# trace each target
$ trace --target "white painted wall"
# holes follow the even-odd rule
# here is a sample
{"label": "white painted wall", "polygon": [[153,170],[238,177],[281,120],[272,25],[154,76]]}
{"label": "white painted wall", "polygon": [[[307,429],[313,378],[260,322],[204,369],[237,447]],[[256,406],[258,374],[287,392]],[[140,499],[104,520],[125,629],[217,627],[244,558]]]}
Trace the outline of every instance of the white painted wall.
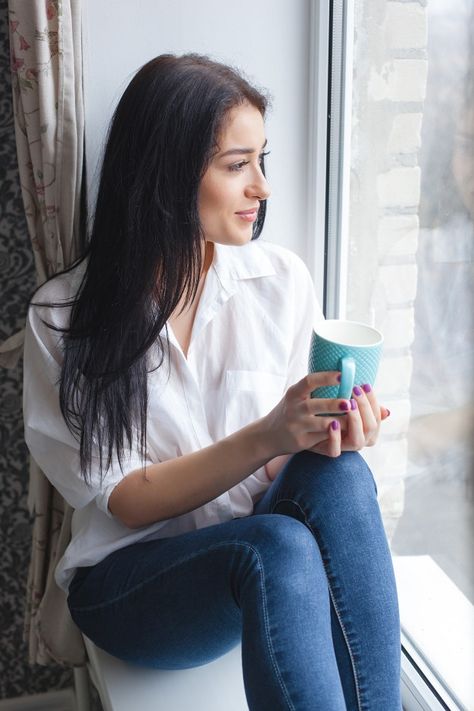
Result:
{"label": "white painted wall", "polygon": [[106,129],[115,105],[135,71],[152,57],[165,52],[181,53],[193,51],[209,55],[213,58],[239,67],[254,83],[269,90],[273,98],[273,108],[267,119],[267,136],[271,153],[267,160],[267,174],[272,190],[263,237],[292,249],[306,260],[307,164],[307,111],[309,48],[309,0],[242,0],[230,3],[217,0],[84,0],[86,143],[90,196],[94,195],[97,166]]}

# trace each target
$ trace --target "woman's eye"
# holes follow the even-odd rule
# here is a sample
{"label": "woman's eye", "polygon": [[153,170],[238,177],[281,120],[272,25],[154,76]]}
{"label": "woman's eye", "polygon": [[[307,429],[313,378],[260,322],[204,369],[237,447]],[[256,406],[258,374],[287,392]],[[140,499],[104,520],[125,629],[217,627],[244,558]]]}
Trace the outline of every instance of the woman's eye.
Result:
{"label": "woman's eye", "polygon": [[241,161],[241,162],[234,164],[233,164],[229,166],[229,170],[238,172],[238,171],[242,170],[243,167],[249,163],[249,161]]}
{"label": "woman's eye", "polygon": [[[250,163],[249,159],[233,164],[227,167],[230,171],[237,172],[241,171],[244,167]],[[262,166],[264,161],[264,157],[268,155],[270,152],[271,151],[265,152],[264,152],[259,155],[259,162],[260,166]]]}

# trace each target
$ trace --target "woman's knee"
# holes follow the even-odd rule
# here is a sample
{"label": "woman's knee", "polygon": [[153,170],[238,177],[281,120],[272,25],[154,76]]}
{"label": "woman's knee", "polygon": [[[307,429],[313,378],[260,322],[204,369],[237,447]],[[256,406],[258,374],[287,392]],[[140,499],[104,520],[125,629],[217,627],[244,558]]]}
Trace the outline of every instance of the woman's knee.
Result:
{"label": "woman's knee", "polygon": [[274,513],[275,514],[255,515],[249,518],[251,525],[247,541],[257,557],[263,562],[269,560],[286,571],[289,563],[295,565],[298,560],[306,561],[311,559],[318,551],[317,544],[311,531],[304,523],[290,516]]}
{"label": "woman's knee", "polygon": [[377,497],[377,488],[372,472],[363,458],[358,452],[344,452],[338,457],[332,458],[307,451],[299,453],[292,458],[287,474],[288,482],[315,505],[322,504],[327,512],[328,505],[332,509],[336,508],[340,510],[347,509],[355,516],[358,510],[363,514],[367,506],[376,503]]}
{"label": "woman's knee", "polygon": [[360,453],[354,452],[343,452],[339,457],[333,458],[321,457],[325,460],[324,466],[336,476],[353,482],[353,485],[362,491],[368,490],[368,493],[377,493],[375,480],[371,471],[365,460]]}
{"label": "woman's knee", "polygon": [[267,592],[292,599],[296,596],[305,596],[311,594],[323,595],[327,589],[327,583],[319,547],[310,529],[303,523],[290,516],[276,513],[274,514],[255,515],[251,517],[253,528],[251,533],[245,539],[250,555],[251,565],[241,569],[240,582],[245,587],[246,581],[252,578],[259,588],[263,583]]}

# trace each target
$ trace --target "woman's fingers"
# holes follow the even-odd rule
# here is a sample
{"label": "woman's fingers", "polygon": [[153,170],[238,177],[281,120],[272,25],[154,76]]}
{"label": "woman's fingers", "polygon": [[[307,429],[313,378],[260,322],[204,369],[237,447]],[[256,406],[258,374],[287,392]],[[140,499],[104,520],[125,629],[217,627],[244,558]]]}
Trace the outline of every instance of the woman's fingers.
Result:
{"label": "woman's fingers", "polygon": [[[380,407],[378,403],[373,389],[370,384],[362,384],[364,385],[354,387],[354,393],[358,397],[362,397],[363,401],[367,401],[370,405],[373,414],[377,422],[380,422],[381,418],[381,412]],[[355,392],[357,387],[357,393]]]}
{"label": "woman's fingers", "polygon": [[381,419],[381,411],[377,401],[373,390],[369,384],[365,384],[361,386],[355,386],[353,390],[354,399],[356,403],[361,417],[366,446],[371,446],[376,443]]}
{"label": "woman's fingers", "polygon": [[[310,450],[333,457],[339,456],[341,451],[357,451],[366,446],[373,446],[377,440],[381,422],[390,415],[390,410],[378,404],[374,391],[370,385],[366,384],[353,388],[353,396],[350,400],[338,399],[308,398],[298,407],[305,407],[305,415],[304,421],[310,431],[322,437],[321,441],[315,443]],[[333,416],[342,415],[336,419],[329,419]]]}
{"label": "woman's fingers", "polygon": [[319,387],[330,386],[335,386],[339,384],[338,379],[340,375],[340,371],[327,371],[323,372],[310,373],[288,389],[288,393],[300,399],[308,398],[312,391]]}
{"label": "woman's fingers", "polygon": [[273,417],[283,435],[282,439],[288,442],[284,449],[292,452],[304,449],[310,449],[332,457],[339,456],[341,450],[359,450],[364,447],[373,445],[377,440],[380,424],[390,413],[386,408],[380,407],[373,391],[369,385],[354,386],[351,400],[336,398],[311,398],[312,391],[319,387],[337,385],[340,374],[336,371],[317,373],[310,373],[289,389],[284,399],[272,413]]}
{"label": "woman's fingers", "polygon": [[326,438],[322,441],[312,446],[309,450],[330,457],[338,457],[341,453],[341,425],[339,420],[331,420],[326,430]]}
{"label": "woman's fingers", "polygon": [[328,429],[327,452],[327,456],[334,457],[338,457],[341,453],[341,426],[339,420],[333,420],[330,425]]}
{"label": "woman's fingers", "polygon": [[351,407],[350,400],[346,399],[318,398],[308,398],[306,405],[308,409],[307,412],[308,415],[317,415],[321,416],[334,415],[340,415],[345,414],[350,411]]}
{"label": "woman's fingers", "polygon": [[343,449],[348,450],[357,451],[363,448],[367,444],[365,431],[364,430],[364,423],[361,412],[355,399],[351,399],[351,408],[347,416],[347,428],[343,444]]}
{"label": "woman's fingers", "polygon": [[344,433],[347,429],[347,425],[344,418],[336,419],[333,417],[321,417],[315,418],[314,416],[305,420],[307,424],[307,436],[314,436],[314,442],[319,444],[320,441],[324,441],[327,437],[327,434],[331,425],[334,421],[337,422],[340,433]]}

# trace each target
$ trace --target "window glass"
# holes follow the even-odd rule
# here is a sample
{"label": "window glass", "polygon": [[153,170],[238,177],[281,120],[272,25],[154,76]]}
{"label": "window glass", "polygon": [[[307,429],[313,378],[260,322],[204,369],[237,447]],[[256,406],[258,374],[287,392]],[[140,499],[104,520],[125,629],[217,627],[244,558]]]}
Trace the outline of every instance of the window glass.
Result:
{"label": "window glass", "polygon": [[[472,677],[474,626],[473,482],[474,394],[474,7],[472,0],[429,0],[425,2],[379,2],[359,0],[355,1],[354,32],[350,198],[346,317],[375,324],[385,335],[384,361],[376,384],[379,398],[392,412],[377,447],[366,454],[380,481],[379,497],[394,558],[401,603],[402,623],[419,651],[467,708],[474,708]],[[462,680],[462,666],[456,655],[467,661],[467,679]]]}

